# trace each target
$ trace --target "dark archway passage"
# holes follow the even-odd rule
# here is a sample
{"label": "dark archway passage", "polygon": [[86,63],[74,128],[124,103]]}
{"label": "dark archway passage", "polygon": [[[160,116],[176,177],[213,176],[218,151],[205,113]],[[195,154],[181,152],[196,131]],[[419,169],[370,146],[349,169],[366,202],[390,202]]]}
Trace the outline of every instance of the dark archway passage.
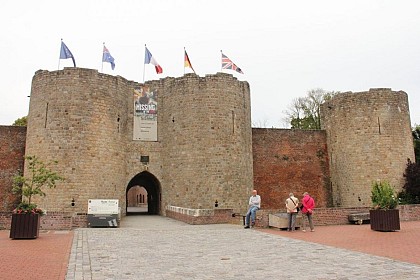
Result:
{"label": "dark archway passage", "polygon": [[148,211],[145,213],[151,215],[160,214],[161,196],[160,183],[154,175],[146,171],[143,171],[132,178],[127,186],[126,191],[126,211],[127,215],[145,214],[140,212],[127,212],[128,200],[128,192],[132,187],[139,186],[144,188],[147,192],[147,207]]}

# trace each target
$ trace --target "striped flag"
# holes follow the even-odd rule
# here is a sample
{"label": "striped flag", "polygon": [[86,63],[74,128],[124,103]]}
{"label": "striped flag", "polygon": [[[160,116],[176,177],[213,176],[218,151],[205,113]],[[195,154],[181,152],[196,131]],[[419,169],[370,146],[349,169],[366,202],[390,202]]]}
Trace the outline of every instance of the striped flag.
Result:
{"label": "striped flag", "polygon": [[156,73],[158,74],[163,73],[163,69],[162,68],[155,59],[147,48],[146,46],[145,49],[145,64],[150,64],[150,63],[155,66]]}
{"label": "striped flag", "polygon": [[195,70],[194,70],[190,61],[187,53],[184,47],[184,68],[187,67],[191,68],[195,74]]}
{"label": "striped flag", "polygon": [[228,69],[236,71],[242,74],[244,74],[241,69],[234,64],[227,56],[222,53],[222,69]]}

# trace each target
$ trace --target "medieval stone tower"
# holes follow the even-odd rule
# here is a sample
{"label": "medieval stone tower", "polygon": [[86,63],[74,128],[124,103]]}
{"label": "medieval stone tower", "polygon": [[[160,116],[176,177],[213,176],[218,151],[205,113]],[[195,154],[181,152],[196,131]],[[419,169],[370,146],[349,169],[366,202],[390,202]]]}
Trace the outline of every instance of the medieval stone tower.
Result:
{"label": "medieval stone tower", "polygon": [[250,91],[248,83],[239,81],[231,75],[220,73],[203,77],[191,73],[179,78],[167,78],[141,84],[116,76],[101,74],[96,70],[76,68],[66,68],[60,71],[37,71],[33,79],[27,131],[26,155],[36,155],[44,161],[58,160],[57,171],[67,179],[59,184],[56,189],[47,190],[47,196],[37,202],[39,206],[51,211],[86,213],[89,199],[119,199],[122,213],[126,211],[127,192],[131,187],[142,186],[148,191],[149,213],[164,214],[167,205],[191,208],[213,208],[217,199],[218,207],[244,210],[253,182],[252,143],[250,109]]}
{"label": "medieval stone tower", "polygon": [[354,93],[350,92],[339,94],[321,106],[321,118],[322,128],[326,130],[333,198],[334,205],[343,207],[370,206],[371,186],[373,181],[386,180],[400,190],[404,184],[404,179],[402,175],[405,170],[408,157],[414,162],[414,153],[411,133],[408,100],[407,94],[402,91],[395,92],[390,89],[372,89],[366,92]]}

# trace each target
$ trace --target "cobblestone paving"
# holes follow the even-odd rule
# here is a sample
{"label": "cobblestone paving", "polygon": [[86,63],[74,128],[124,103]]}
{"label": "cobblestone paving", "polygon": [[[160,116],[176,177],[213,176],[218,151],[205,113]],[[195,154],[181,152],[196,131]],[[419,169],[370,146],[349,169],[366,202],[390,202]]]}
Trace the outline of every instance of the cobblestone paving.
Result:
{"label": "cobblestone paving", "polygon": [[83,228],[75,230],[66,280],[91,279],[97,280],[106,279],[250,279],[330,279],[420,279],[420,266],[413,264],[332,247],[287,238],[255,230],[246,230],[237,225],[190,225],[160,216],[125,217],[120,228]]}

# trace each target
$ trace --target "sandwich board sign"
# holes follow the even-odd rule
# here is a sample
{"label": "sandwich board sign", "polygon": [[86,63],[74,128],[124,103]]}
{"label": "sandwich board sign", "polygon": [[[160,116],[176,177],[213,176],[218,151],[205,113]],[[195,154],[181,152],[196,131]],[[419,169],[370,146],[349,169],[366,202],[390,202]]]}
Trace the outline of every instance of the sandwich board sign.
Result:
{"label": "sandwich board sign", "polygon": [[118,199],[88,199],[88,227],[118,227],[118,218],[119,212]]}

